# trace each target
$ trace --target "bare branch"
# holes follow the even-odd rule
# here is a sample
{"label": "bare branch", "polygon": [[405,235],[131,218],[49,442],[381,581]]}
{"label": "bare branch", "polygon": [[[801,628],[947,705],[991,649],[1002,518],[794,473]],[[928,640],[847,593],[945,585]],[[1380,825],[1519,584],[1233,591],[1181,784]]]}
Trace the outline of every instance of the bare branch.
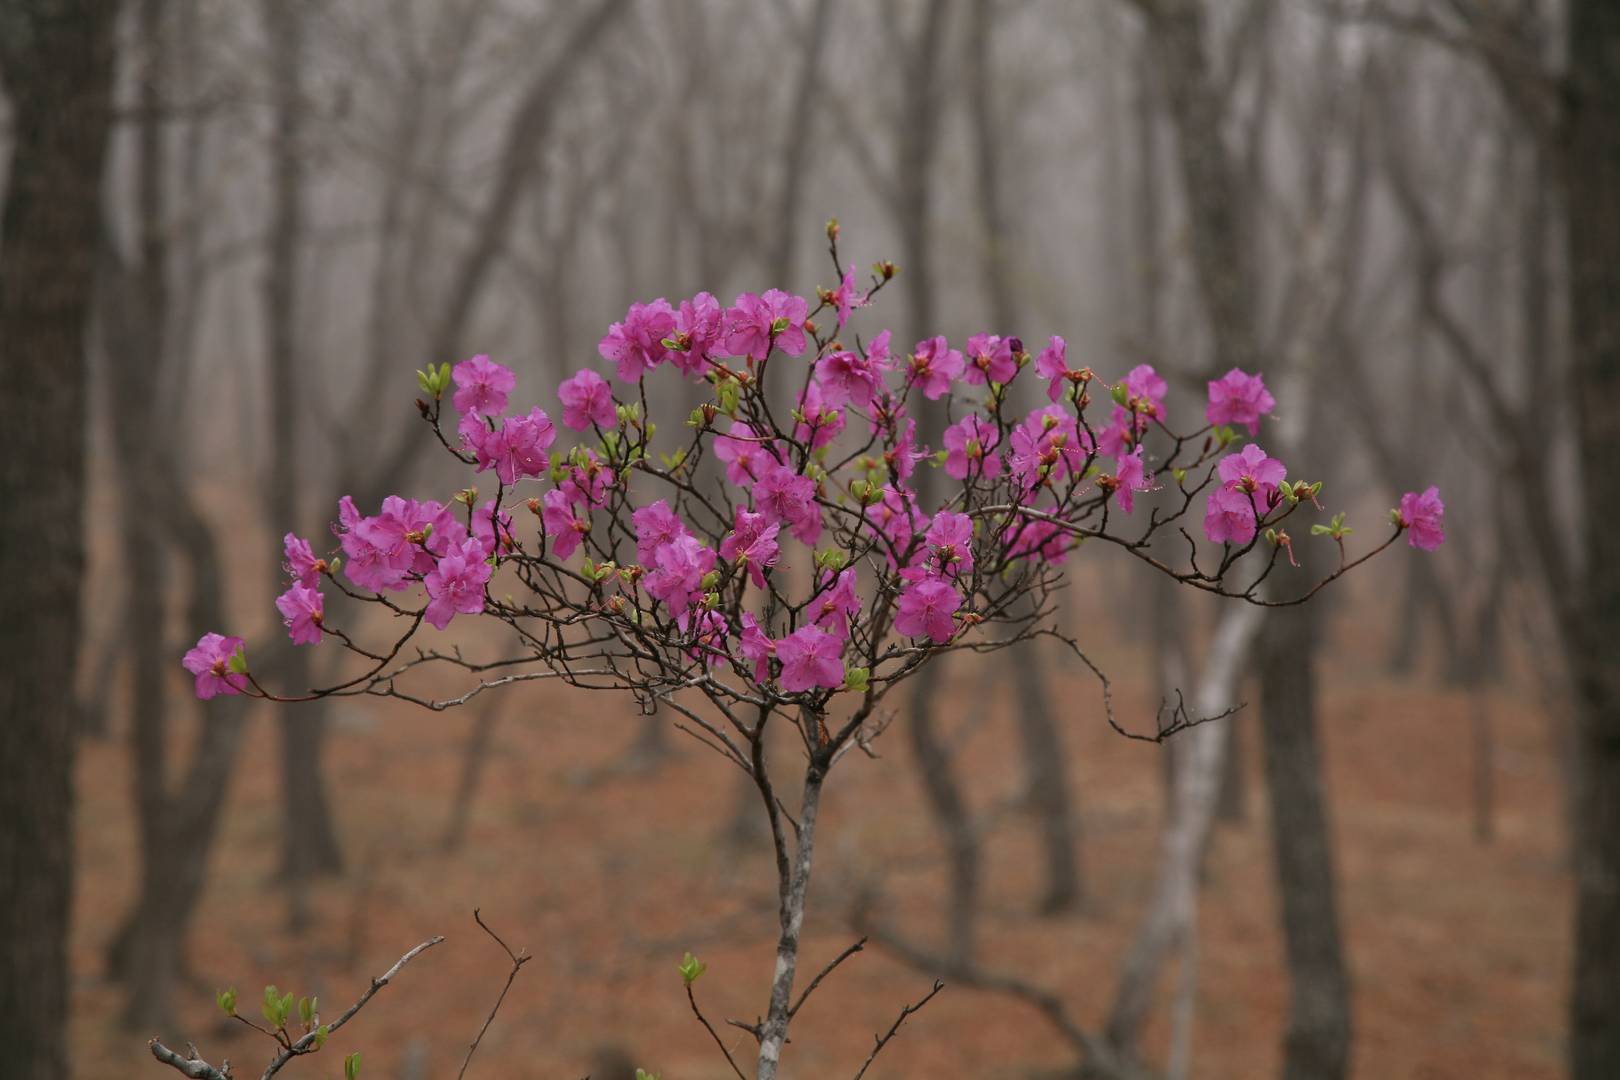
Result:
{"label": "bare branch", "polygon": [[855,1080],[860,1080],[881,1051],[898,1033],[901,1026],[908,1017],[921,1009],[944,988],[945,984],[936,978],[929,993],[916,1003],[905,1005],[887,1033],[879,1037],[875,1037],[875,1045],[867,1058],[855,1076]]}
{"label": "bare branch", "polygon": [[502,949],[508,956],[512,964],[505,984],[492,1008],[481,1026],[477,1035],[471,1043],[466,1057],[458,1074],[458,1080],[465,1076],[473,1056],[495,1017],[522,966],[533,957],[526,952],[516,953],[482,920],[480,908],[474,908],[474,917],[478,924]]}

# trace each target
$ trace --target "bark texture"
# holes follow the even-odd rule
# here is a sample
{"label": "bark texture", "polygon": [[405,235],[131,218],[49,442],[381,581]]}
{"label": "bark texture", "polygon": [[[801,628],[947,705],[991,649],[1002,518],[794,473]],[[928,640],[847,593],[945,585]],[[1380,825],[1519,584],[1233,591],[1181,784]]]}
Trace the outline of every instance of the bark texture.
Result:
{"label": "bark texture", "polygon": [[73,686],[79,635],[87,405],[86,326],[91,307],[101,175],[109,122],[115,4],[101,0],[10,0],[0,5],[0,75],[12,109],[13,146],[0,221],[0,375],[8,389],[0,398],[0,500],[21,520],[0,532],[0,650],[7,672],[0,682],[0,882],[0,937],[9,953],[0,968],[0,1035],[8,1078],[43,1080],[68,1075],[68,920],[72,891]]}

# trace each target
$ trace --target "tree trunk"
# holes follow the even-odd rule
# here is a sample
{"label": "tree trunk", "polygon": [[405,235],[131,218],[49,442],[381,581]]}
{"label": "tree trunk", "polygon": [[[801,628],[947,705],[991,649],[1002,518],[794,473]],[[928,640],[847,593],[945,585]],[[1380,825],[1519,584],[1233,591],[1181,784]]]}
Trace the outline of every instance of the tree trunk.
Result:
{"label": "tree trunk", "polygon": [[[1260,720],[1277,881],[1290,991],[1282,1074],[1285,1080],[1336,1080],[1347,1075],[1351,1036],[1349,982],[1342,951],[1329,827],[1318,740],[1315,671],[1317,617],[1313,604],[1278,609],[1268,616],[1260,641]],[[1305,557],[1303,575],[1309,579],[1311,559]]]}
{"label": "tree trunk", "polygon": [[[268,508],[270,520],[286,529],[299,521],[299,414],[305,374],[300,352],[298,283],[305,228],[303,134],[305,111],[303,79],[304,26],[301,6],[278,0],[265,0],[262,10],[271,56],[274,126],[270,156],[270,219],[267,224],[268,254],[264,282],[267,381],[271,439]],[[342,857],[333,821],[322,762],[327,731],[325,703],[310,701],[279,716],[284,814],[281,870],[294,892],[290,922],[300,924],[302,884],[317,876],[342,872]],[[283,683],[297,693],[310,684],[310,667],[306,652],[281,640],[275,665]],[[280,531],[270,530],[272,596],[285,590]]]}
{"label": "tree trunk", "polygon": [[950,881],[947,921],[947,945],[943,952],[954,964],[965,965],[973,962],[980,879],[979,845],[976,830],[948,749],[937,727],[935,700],[944,669],[944,657],[935,657],[926,672],[913,677],[914,692],[907,731],[923,791],[947,847]]}
{"label": "tree trunk", "polygon": [[0,10],[0,75],[11,104],[13,145],[0,220],[0,374],[7,388],[0,398],[0,502],[22,519],[0,532],[0,648],[8,673],[0,682],[0,882],[0,937],[9,953],[0,968],[0,1038],[8,1078],[43,1080],[68,1075],[68,921],[72,897],[73,688],[80,627],[87,406],[85,352],[114,59],[112,31],[117,5],[101,0],[15,0]]}
{"label": "tree trunk", "polygon": [[[1620,7],[1607,0],[1572,0],[1567,10],[1571,107],[1565,170],[1572,355],[1580,457],[1587,470],[1583,485],[1584,581],[1563,604],[1574,609],[1562,621],[1575,630],[1569,637],[1576,688],[1578,726],[1574,972],[1571,1008],[1570,1068],[1573,1080],[1620,1077],[1620,664],[1615,643],[1620,640],[1620,461],[1620,251],[1620,55]],[[1553,528],[1553,522],[1535,522],[1531,528]]]}

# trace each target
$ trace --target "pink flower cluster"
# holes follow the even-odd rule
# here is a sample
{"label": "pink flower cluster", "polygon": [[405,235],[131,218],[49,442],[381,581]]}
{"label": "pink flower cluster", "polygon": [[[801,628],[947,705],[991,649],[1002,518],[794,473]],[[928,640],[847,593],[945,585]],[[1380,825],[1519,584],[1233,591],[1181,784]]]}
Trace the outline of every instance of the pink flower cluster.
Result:
{"label": "pink flower cluster", "polygon": [[[536,603],[496,602],[489,585],[502,560],[515,562],[514,587],[528,587],[568,626],[608,619],[643,650],[663,650],[664,664],[709,678],[726,669],[753,682],[753,693],[797,695],[866,688],[878,664],[954,643],[979,622],[1006,617],[996,598],[1008,582],[1044,581],[1085,537],[1107,538],[1110,513],[1133,515],[1138,497],[1163,485],[1180,494],[1171,522],[1207,487],[1203,528],[1208,541],[1242,548],[1298,506],[1302,485],[1288,486],[1285,467],[1252,441],[1226,452],[1241,427],[1252,438],[1276,404],[1260,376],[1234,370],[1208,384],[1204,430],[1179,438],[1166,428],[1168,383],[1150,364],[1137,365],[1112,387],[1069,361],[1067,341],[1054,335],[1033,359],[1014,335],[974,334],[959,351],[943,336],[924,338],[901,357],[888,330],[850,346],[818,331],[814,319],[830,309],[838,334],[888,277],[861,289],[851,266],[834,289],[818,289],[820,308],[781,290],[742,294],[726,309],[710,294],[633,304],[597,346],[615,378],[638,389],[628,401],[597,370],[576,370],[555,388],[561,426],[581,440],[564,448],[545,408],[507,415],[516,375],[482,355],[452,368],[458,440],[442,434],[439,411],[447,380],[424,375],[424,415],[461,462],[498,480],[498,497],[480,502],[470,487],[448,503],[389,496],[371,516],[342,498],[333,530],[343,558],[319,556],[310,543],[289,533],[283,546],[290,585],[276,601],[293,643],[314,644],[333,634],[363,657],[376,657],[328,626],[321,578],[342,576],[352,597],[377,600],[442,630],[459,615],[534,616]],[[253,689],[240,639],[210,634],[184,658],[201,698]],[[665,364],[713,392],[670,441],[653,448],[655,396],[642,383]],[[1443,539],[1443,504],[1434,488],[1404,496],[1395,519],[1413,546],[1432,551]],[[937,449],[918,443],[918,413],[931,407],[950,411]],[[1015,383],[1030,366],[1043,383],[1047,405],[1014,407]],[[954,483],[925,507],[915,472],[936,467]],[[504,505],[510,490],[531,483],[542,488],[509,493],[536,518],[521,534]],[[770,396],[764,382],[775,371],[792,380],[790,396]],[[1094,426],[1090,392],[1106,389],[1107,423]],[[421,586],[418,610],[397,597]]]}

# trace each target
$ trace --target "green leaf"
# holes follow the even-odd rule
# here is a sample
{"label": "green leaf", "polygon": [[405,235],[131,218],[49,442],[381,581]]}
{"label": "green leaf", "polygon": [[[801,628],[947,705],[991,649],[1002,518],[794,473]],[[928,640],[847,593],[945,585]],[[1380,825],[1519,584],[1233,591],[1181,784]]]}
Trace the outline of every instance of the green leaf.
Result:
{"label": "green leaf", "polygon": [[637,1067],[635,1075],[635,1080],[661,1080],[660,1074],[649,1072]]}
{"label": "green leaf", "polygon": [[316,1050],[320,1050],[323,1046],[330,1033],[329,1025],[324,1024],[315,1029],[313,1043]]}
{"label": "green leaf", "polygon": [[697,980],[706,970],[707,965],[699,961],[691,952],[687,950],[678,969],[682,977],[685,985],[689,986]]}
{"label": "green leaf", "polygon": [[843,689],[851,692],[864,693],[868,690],[870,673],[869,669],[865,667],[855,667],[847,670]]}
{"label": "green leaf", "polygon": [[248,665],[245,656],[245,646],[239,646],[229,659],[227,666],[232,673],[243,675],[248,673]]}
{"label": "green leaf", "polygon": [[306,1028],[312,1024],[315,1014],[318,998],[302,997],[298,1001],[299,1014],[301,1021]]}
{"label": "green leaf", "polygon": [[355,1051],[344,1058],[344,1070],[345,1080],[356,1080],[360,1073],[361,1065],[361,1055],[359,1051]]}
{"label": "green leaf", "polygon": [[274,984],[265,986],[263,1001],[261,1005],[261,1013],[272,1029],[278,1029],[283,1026],[285,1017],[280,1008],[280,995]]}
{"label": "green leaf", "polygon": [[1111,395],[1114,402],[1122,407],[1125,406],[1128,400],[1128,391],[1124,383],[1119,383],[1114,386],[1111,391]]}
{"label": "green leaf", "polygon": [[233,987],[216,993],[216,1003],[226,1016],[236,1016],[236,1009],[237,993]]}

